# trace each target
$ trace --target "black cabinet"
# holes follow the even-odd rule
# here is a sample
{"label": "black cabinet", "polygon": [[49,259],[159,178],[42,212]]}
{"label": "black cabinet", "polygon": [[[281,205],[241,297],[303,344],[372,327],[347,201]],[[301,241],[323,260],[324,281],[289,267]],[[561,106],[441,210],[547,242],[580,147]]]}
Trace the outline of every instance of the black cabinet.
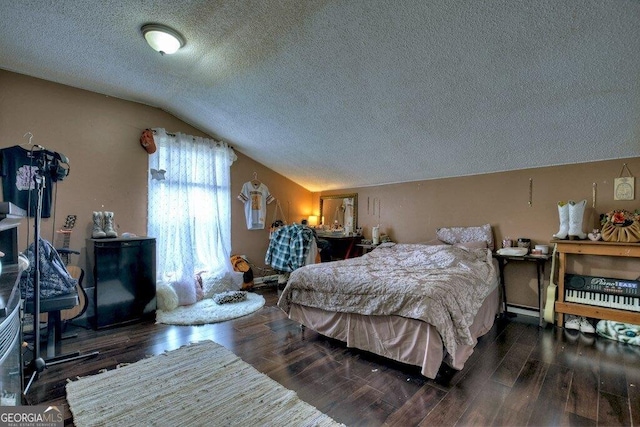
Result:
{"label": "black cabinet", "polygon": [[93,324],[96,329],[134,321],[153,315],[156,309],[156,261],[155,238],[138,237],[135,238],[87,239],[87,262],[88,278],[87,287],[94,286],[93,301],[94,315]]}

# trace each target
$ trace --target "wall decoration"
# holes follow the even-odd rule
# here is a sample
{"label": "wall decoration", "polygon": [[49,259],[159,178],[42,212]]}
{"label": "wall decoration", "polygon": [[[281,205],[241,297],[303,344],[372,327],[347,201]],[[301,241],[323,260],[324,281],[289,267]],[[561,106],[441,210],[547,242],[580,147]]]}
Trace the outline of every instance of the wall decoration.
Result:
{"label": "wall decoration", "polygon": [[252,180],[244,183],[241,191],[236,198],[245,204],[245,213],[247,228],[249,230],[265,229],[267,211],[266,206],[276,199],[271,194],[267,186],[257,179],[257,173],[254,172]]}
{"label": "wall decoration", "polygon": [[[626,163],[624,163],[619,177],[614,179],[614,200],[635,200],[635,179],[628,168]],[[623,177],[623,175],[625,168],[629,174],[629,176]]]}

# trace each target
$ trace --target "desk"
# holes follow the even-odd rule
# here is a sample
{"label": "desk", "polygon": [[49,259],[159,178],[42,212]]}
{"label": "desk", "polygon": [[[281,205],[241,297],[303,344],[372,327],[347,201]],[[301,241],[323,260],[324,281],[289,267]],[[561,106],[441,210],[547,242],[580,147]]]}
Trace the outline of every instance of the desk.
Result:
{"label": "desk", "polygon": [[509,314],[507,310],[506,288],[504,278],[504,267],[509,261],[522,262],[534,262],[536,266],[538,289],[539,326],[544,326],[544,308],[543,303],[544,293],[543,284],[544,268],[545,264],[552,256],[551,254],[539,255],[529,255],[519,256],[501,255],[497,253],[493,253],[493,256],[498,262],[499,267],[500,283],[503,293],[503,302],[504,310],[503,315],[508,316]]}
{"label": "desk", "polygon": [[331,250],[332,258],[339,259],[347,259],[359,255],[355,253],[355,246],[361,242],[363,236],[342,236],[329,233],[324,233],[318,232],[317,234],[319,239],[323,239],[329,241],[331,245]]}

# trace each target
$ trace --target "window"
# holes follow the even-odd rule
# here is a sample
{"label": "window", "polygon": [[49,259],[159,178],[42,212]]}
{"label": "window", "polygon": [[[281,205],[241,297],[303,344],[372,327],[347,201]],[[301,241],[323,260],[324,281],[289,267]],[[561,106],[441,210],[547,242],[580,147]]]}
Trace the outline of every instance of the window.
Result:
{"label": "window", "polygon": [[208,139],[181,134],[169,134],[162,128],[153,129],[157,151],[149,156],[148,225],[148,235],[156,238],[157,254],[157,278],[166,281],[193,281],[195,273],[205,271],[217,278],[233,271],[229,260],[231,247],[230,182],[230,166],[236,158],[235,153],[227,144]]}

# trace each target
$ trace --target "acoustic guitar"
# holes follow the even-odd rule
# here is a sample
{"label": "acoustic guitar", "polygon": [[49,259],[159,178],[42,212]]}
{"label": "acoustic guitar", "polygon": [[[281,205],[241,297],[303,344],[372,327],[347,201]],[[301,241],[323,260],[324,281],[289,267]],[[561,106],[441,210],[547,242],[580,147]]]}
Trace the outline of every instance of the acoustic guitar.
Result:
{"label": "acoustic guitar", "polygon": [[71,277],[77,280],[77,284],[76,288],[79,301],[78,305],[70,309],[61,310],[61,320],[63,321],[72,320],[82,315],[86,311],[88,298],[86,292],[82,286],[82,282],[84,274],[83,270],[79,267],[74,265],[68,265],[69,261],[69,256],[74,251],[69,251],[70,241],[70,237],[76,221],[77,217],[76,215],[68,215],[62,228],[56,232],[63,235],[62,249],[58,249],[60,256],[64,263]]}
{"label": "acoustic guitar", "polygon": [[70,237],[76,221],[77,217],[76,215],[68,215],[63,226],[57,233],[62,234],[63,239],[61,249],[57,249],[62,260],[66,267],[69,262],[69,256],[72,251],[69,251],[70,243]]}
{"label": "acoustic guitar", "polygon": [[547,295],[545,307],[544,312],[544,320],[549,323],[555,323],[555,305],[557,289],[557,285],[554,283],[555,269],[557,254],[557,244],[554,244],[552,256],[552,261],[550,277],[549,284],[547,288]]}

